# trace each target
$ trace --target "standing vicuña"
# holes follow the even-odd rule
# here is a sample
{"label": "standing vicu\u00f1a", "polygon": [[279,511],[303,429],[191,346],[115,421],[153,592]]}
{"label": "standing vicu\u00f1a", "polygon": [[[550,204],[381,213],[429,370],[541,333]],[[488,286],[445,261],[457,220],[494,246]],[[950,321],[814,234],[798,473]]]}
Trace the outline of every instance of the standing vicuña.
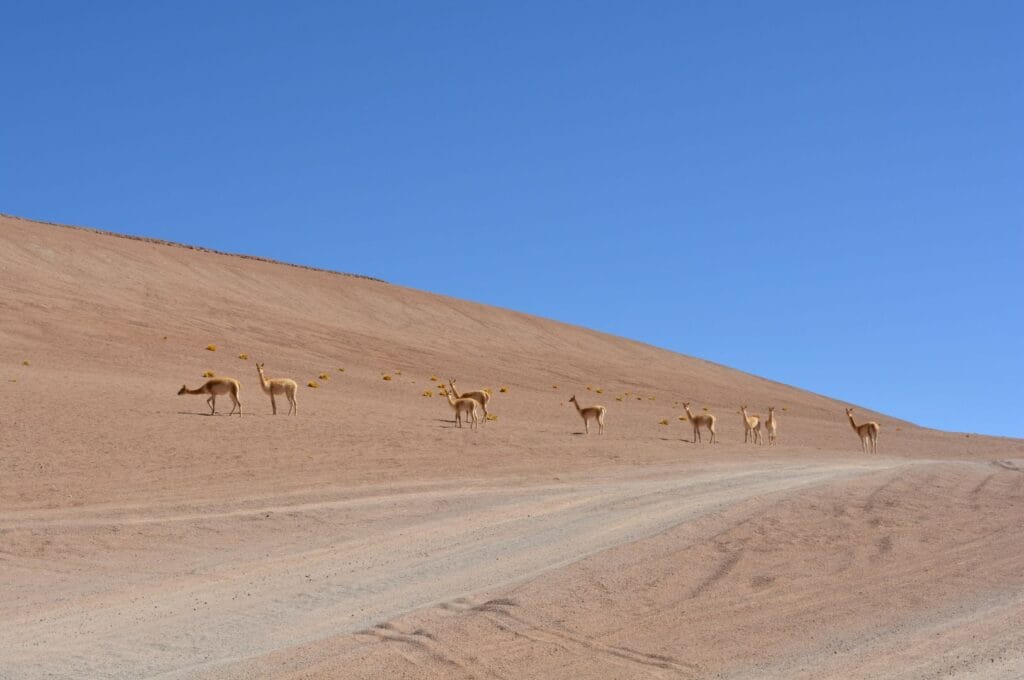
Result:
{"label": "standing vicu\u00f1a", "polygon": [[715,416],[709,413],[695,416],[691,413],[688,402],[684,402],[683,407],[693,427],[693,437],[692,444],[701,441],[700,428],[703,427],[707,428],[711,436],[710,443],[716,443]]}
{"label": "standing vicu\u00f1a", "polygon": [[448,391],[444,389],[444,394],[455,413],[457,427],[461,428],[463,415],[465,415],[470,419],[472,429],[478,428],[478,419],[477,408],[480,404],[477,400],[469,398],[456,398]]}
{"label": "standing vicu\u00f1a", "polygon": [[857,426],[853,418],[853,408],[847,408],[846,413],[852,427],[860,438],[862,446],[862,451],[867,452],[870,444],[870,453],[877,453],[877,440],[880,428],[880,425],[874,421],[869,421]]}
{"label": "standing vicu\u00f1a", "polygon": [[487,404],[491,396],[487,390],[476,390],[460,394],[456,387],[456,382],[454,378],[449,378],[449,384],[456,398],[467,398],[476,400],[482,408],[484,421],[488,415]]}
{"label": "standing vicu\u00f1a", "polygon": [[745,444],[749,441],[756,444],[761,444],[761,431],[760,418],[757,416],[748,416],[747,411],[747,406],[741,406],[741,413],[744,419],[745,435]]}
{"label": "standing vicu\u00f1a", "polygon": [[768,437],[768,445],[770,446],[776,444],[777,430],[777,422],[774,414],[775,408],[774,406],[768,408],[768,415],[764,424]]}
{"label": "standing vicu\u00f1a", "polygon": [[597,421],[599,434],[603,434],[606,409],[603,405],[595,405],[584,408],[580,406],[574,394],[569,401],[575,404],[576,409],[584,421],[586,434],[589,434],[589,422],[592,418]]}
{"label": "standing vicu\u00f1a", "polygon": [[285,394],[289,402],[289,415],[293,414],[297,414],[296,392],[298,387],[296,381],[286,378],[282,378],[266,379],[263,369],[265,364],[257,362],[256,366],[263,391],[270,396],[272,405],[273,414],[276,415],[276,406],[275,395],[280,394]]}
{"label": "standing vicu\u00f1a", "polygon": [[210,395],[207,401],[211,409],[210,415],[215,414],[215,404],[216,396],[224,394],[229,394],[233,401],[233,407],[231,411],[228,415],[232,415],[237,407],[238,415],[242,415],[241,405],[238,396],[240,389],[240,384],[236,379],[225,377],[217,377],[206,381],[202,386],[194,390],[189,389],[184,384],[178,392],[178,395],[189,394],[206,394]]}

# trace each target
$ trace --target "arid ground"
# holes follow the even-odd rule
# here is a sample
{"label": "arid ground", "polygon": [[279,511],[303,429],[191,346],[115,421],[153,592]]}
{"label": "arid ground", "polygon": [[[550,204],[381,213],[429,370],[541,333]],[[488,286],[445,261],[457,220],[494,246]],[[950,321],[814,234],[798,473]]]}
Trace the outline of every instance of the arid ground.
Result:
{"label": "arid ground", "polygon": [[[878,454],[864,454],[839,402],[714,364],[576,327],[358,277],[0,216],[0,678],[903,678],[1024,676],[1024,441],[923,429],[859,405],[856,417],[881,423]],[[491,388],[493,419],[477,430],[457,429],[437,382],[453,375],[462,388]],[[211,418],[203,396],[176,396],[181,385],[200,386],[205,371],[240,379],[244,416],[226,416],[231,400],[221,397]],[[298,416],[275,415],[257,380],[254,361],[265,362],[268,375],[298,380]],[[777,406],[779,445],[744,445],[740,404],[760,415]],[[719,444],[693,444],[681,402],[717,415]],[[607,433],[586,435],[569,396],[608,407]]]}

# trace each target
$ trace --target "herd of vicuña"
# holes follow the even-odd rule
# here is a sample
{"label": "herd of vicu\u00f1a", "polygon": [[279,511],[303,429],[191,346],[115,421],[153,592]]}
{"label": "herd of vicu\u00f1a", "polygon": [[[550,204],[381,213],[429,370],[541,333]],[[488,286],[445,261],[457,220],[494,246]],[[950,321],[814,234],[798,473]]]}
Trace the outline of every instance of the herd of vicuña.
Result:
{"label": "herd of vicu\u00f1a", "polygon": [[[454,413],[456,427],[462,428],[465,421],[473,429],[477,429],[483,421],[496,418],[490,415],[487,407],[492,395],[489,389],[474,390],[461,393],[457,390],[455,378],[449,378],[448,387],[438,385]],[[222,376],[211,378],[194,390],[183,385],[177,394],[206,394],[211,416],[215,413],[217,395],[229,395],[233,403],[229,416],[237,412],[241,417],[242,409],[239,398],[240,384],[237,379]],[[769,447],[777,443],[777,419],[774,406],[768,408],[768,417],[748,414],[746,405],[740,407],[739,414],[743,417],[744,443],[763,444],[765,434]],[[263,363],[255,363],[261,389],[270,397],[273,415],[277,414],[276,396],[282,395],[289,401],[288,415],[297,415],[297,398],[298,384],[290,378],[266,378]],[[705,413],[695,414],[691,411],[689,402],[684,402],[682,406],[693,429],[692,443],[702,443],[701,431],[706,430],[709,436],[709,443],[717,443],[716,417],[705,409]],[[852,408],[847,408],[846,413],[851,426],[860,439],[863,452],[876,453],[880,425],[873,420],[858,425],[854,420]],[[597,424],[598,434],[604,434],[607,407],[599,404],[581,406],[574,394],[569,400],[575,407],[584,424],[585,434],[589,434],[591,421]]]}

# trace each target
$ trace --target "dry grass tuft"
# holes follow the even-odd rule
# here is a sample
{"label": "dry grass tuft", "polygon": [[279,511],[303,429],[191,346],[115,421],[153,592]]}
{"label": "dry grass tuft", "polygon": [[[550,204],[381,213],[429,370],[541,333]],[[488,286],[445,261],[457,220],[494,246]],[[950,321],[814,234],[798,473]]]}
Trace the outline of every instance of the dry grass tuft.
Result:
{"label": "dry grass tuft", "polygon": [[30,366],[30,363],[28,359],[22,361],[22,365],[25,366]]}
{"label": "dry grass tuft", "polygon": [[688,416],[684,415],[682,415],[678,417],[678,420],[683,421],[684,421],[688,420]]}
{"label": "dry grass tuft", "polygon": [[598,394],[603,394],[604,390],[601,388],[599,388],[594,391]]}
{"label": "dry grass tuft", "polygon": [[339,367],[337,370],[340,372],[345,372],[345,368]]}
{"label": "dry grass tuft", "polygon": [[622,396],[619,396],[615,397],[616,401],[623,401],[623,397]]}
{"label": "dry grass tuft", "polygon": [[557,390],[558,388],[559,390],[559,386],[556,384],[557,385],[552,385],[552,388]]}
{"label": "dry grass tuft", "polygon": [[307,384],[308,387],[313,388],[318,388],[321,386],[314,380],[310,380]]}
{"label": "dry grass tuft", "polygon": [[330,373],[324,372],[318,375],[319,379],[324,380],[329,380],[331,376],[330,377]]}
{"label": "dry grass tuft", "polygon": [[788,408],[786,407],[782,407],[781,410],[785,412],[788,412]]}
{"label": "dry grass tuft", "polygon": [[390,381],[393,379],[391,375],[386,374],[382,376],[382,380],[386,381]]}
{"label": "dry grass tuft", "polygon": [[659,425],[666,426],[669,424],[668,420],[666,419],[661,419],[663,420],[659,421]]}
{"label": "dry grass tuft", "polygon": [[208,344],[205,349],[212,352],[217,350],[217,346],[213,344]]}
{"label": "dry grass tuft", "polygon": [[394,371],[395,375],[402,375],[402,371],[398,370]]}
{"label": "dry grass tuft", "polygon": [[204,378],[211,378],[215,376],[214,372],[212,371],[206,371],[202,374]]}
{"label": "dry grass tuft", "polygon": [[498,418],[498,416],[494,414],[487,414],[486,416],[486,420],[491,421],[496,421]]}
{"label": "dry grass tuft", "polygon": [[440,380],[436,375],[432,375],[429,379],[430,382],[437,382]]}
{"label": "dry grass tuft", "polygon": [[656,400],[656,398],[655,396],[651,396],[647,399],[652,401]]}
{"label": "dry grass tuft", "polygon": [[500,393],[507,393],[508,391],[508,387],[506,386],[502,386],[499,390]]}
{"label": "dry grass tuft", "polygon": [[434,395],[433,391],[429,390],[425,390],[422,392],[422,396],[425,397],[432,398]]}
{"label": "dry grass tuft", "polygon": [[709,408],[707,407],[702,407],[702,409],[704,412],[708,412],[709,410]]}
{"label": "dry grass tuft", "polygon": [[239,359],[245,361],[249,359],[249,357],[247,353],[240,353],[238,356]]}
{"label": "dry grass tuft", "polygon": [[591,385],[587,385],[586,388],[588,391],[592,391],[592,387]]}

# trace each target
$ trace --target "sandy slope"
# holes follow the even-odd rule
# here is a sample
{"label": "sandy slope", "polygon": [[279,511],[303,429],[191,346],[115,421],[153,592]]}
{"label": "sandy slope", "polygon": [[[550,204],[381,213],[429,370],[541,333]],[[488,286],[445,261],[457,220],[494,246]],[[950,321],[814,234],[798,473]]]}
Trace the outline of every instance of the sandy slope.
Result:
{"label": "sandy slope", "polygon": [[[369,280],[0,216],[0,610],[0,677],[252,677],[932,677],[951,673],[1014,678],[1024,673],[1021,587],[1024,583],[1024,445],[1021,441],[932,431],[863,410],[883,425],[880,456],[863,456],[837,402],[699,360],[566,325]],[[476,432],[456,431],[430,377],[453,374],[463,387],[491,386],[498,419]],[[205,369],[242,379],[243,418],[205,417],[203,398],[174,396],[182,382],[197,386]],[[267,362],[268,373],[322,384],[299,392],[299,418],[271,417],[268,400],[259,390],[251,358]],[[738,403],[779,406],[781,446],[769,450],[743,446]],[[684,399],[718,414],[721,445],[695,447],[676,403]],[[608,434],[586,437],[567,398],[573,392],[609,406]]]}

